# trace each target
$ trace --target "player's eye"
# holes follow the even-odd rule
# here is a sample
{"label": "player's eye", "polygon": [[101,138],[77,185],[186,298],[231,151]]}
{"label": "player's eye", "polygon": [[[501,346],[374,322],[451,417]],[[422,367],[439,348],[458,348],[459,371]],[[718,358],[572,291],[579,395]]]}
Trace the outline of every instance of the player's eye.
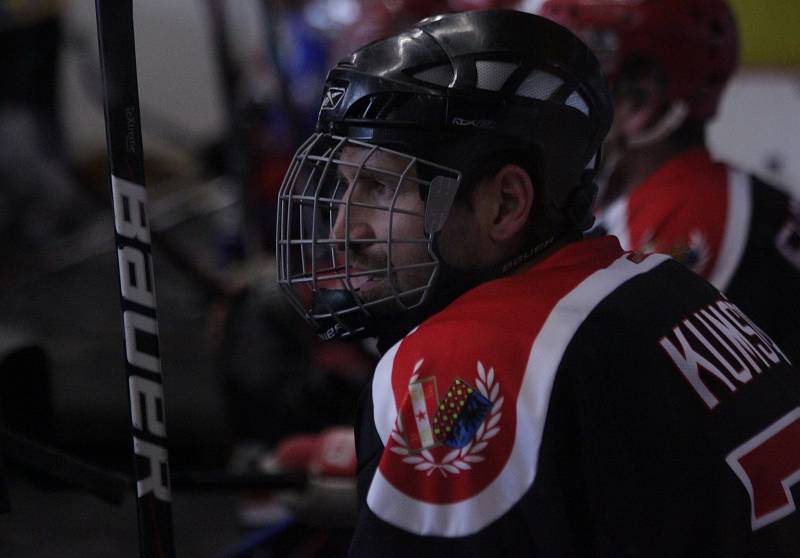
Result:
{"label": "player's eye", "polygon": [[379,196],[393,196],[395,189],[393,185],[391,185],[384,181],[373,179],[371,179],[372,187],[374,193]]}
{"label": "player's eye", "polygon": [[363,195],[371,199],[373,203],[384,205],[390,202],[394,196],[395,192],[395,185],[388,182],[370,177],[362,177],[359,181],[359,185]]}

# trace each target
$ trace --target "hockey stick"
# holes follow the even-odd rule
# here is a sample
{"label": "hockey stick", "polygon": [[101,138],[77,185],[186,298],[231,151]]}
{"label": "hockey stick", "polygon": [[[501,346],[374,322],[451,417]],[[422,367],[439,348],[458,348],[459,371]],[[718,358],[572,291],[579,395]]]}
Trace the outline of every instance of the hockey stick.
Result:
{"label": "hockey stick", "polygon": [[125,353],[125,365],[130,402],[133,443],[134,474],[136,479],[140,554],[141,558],[174,557],[174,549],[163,393],[149,224],[146,214],[146,196],[135,55],[132,0],[96,0],[99,48],[103,80],[105,115],[119,272]]}

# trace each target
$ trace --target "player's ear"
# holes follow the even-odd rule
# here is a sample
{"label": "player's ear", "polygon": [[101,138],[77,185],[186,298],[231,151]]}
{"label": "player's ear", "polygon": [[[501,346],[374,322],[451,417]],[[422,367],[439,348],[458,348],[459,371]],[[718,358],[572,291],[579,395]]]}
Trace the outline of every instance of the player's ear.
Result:
{"label": "player's ear", "polygon": [[517,236],[527,227],[533,204],[535,192],[533,182],[527,172],[519,166],[514,164],[507,164],[491,177],[485,179],[484,187],[479,189],[480,200],[475,200],[482,227],[489,238],[496,243],[503,243],[512,240]]}

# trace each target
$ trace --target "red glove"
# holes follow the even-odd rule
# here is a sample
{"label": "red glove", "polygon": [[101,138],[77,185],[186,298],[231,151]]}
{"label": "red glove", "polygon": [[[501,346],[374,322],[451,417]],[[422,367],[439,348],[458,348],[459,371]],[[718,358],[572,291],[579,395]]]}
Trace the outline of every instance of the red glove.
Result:
{"label": "red glove", "polygon": [[281,468],[287,471],[302,471],[316,476],[329,477],[354,477],[356,473],[356,460],[354,433],[351,427],[333,427],[314,435],[298,435],[290,437],[280,442],[274,453],[276,459]]}

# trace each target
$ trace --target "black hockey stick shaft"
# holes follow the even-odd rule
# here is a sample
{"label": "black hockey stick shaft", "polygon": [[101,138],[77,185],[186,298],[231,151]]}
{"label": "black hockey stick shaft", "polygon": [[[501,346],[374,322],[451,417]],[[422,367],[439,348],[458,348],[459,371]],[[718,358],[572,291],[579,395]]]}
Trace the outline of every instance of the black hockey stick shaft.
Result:
{"label": "black hockey stick shaft", "polygon": [[146,212],[146,197],[135,53],[132,0],[96,0],[99,48],[103,82],[107,142],[111,173],[111,184],[123,322],[125,365],[130,404],[133,444],[134,472],[136,483],[140,554],[142,558],[175,557],[174,547],[164,405],[156,307],[154,276],[149,224]]}

